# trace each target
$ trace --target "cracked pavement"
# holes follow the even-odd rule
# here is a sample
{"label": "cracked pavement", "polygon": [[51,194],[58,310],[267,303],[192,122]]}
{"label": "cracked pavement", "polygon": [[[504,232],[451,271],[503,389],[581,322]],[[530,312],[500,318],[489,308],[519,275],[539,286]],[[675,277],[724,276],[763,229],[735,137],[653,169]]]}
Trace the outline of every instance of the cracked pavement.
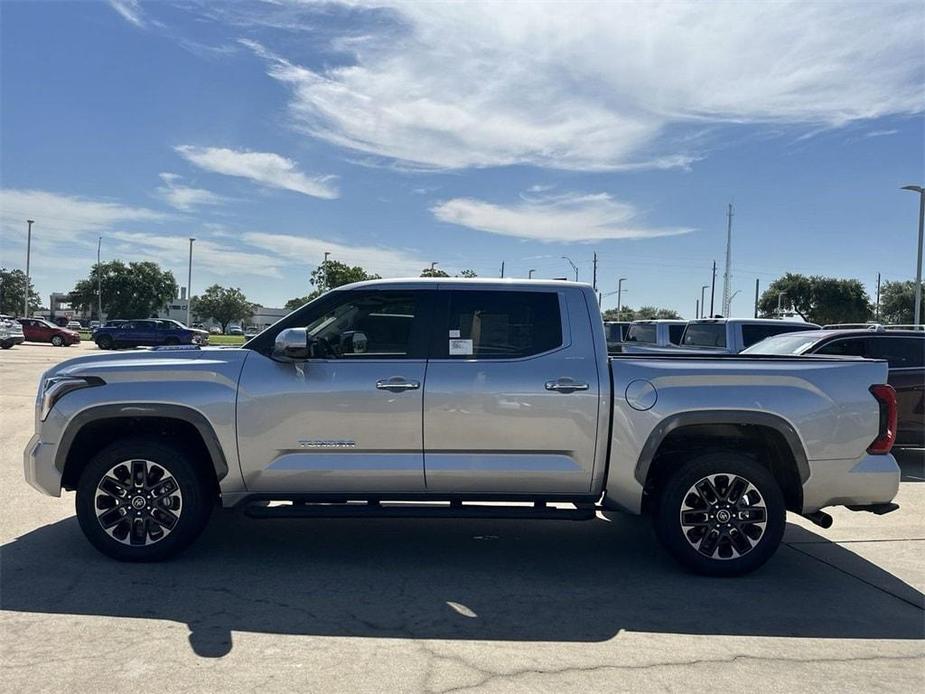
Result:
{"label": "cracked pavement", "polygon": [[155,687],[165,691],[483,692],[594,691],[678,691],[704,687],[768,692],[921,691],[925,688],[925,452],[903,452],[899,511],[882,517],[836,509],[834,527],[825,531],[791,514],[784,545],[763,570],[741,579],[711,579],[684,574],[658,547],[646,520],[613,514],[588,522],[439,520],[251,520],[229,512],[216,512],[204,536],[176,561],[150,565],[118,564],[99,555],[85,541],[74,518],[72,493],[58,499],[40,496],[22,481],[22,450],[31,432],[35,388],[42,369],[94,346],[86,343],[69,349],[26,344],[0,354],[0,534],[0,692],[133,691]]}

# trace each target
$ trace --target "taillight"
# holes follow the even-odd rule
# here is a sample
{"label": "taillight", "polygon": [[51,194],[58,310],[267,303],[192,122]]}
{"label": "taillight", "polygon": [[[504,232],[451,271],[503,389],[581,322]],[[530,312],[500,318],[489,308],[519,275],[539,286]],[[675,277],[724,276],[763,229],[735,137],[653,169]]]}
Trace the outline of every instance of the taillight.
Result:
{"label": "taillight", "polygon": [[889,453],[895,441],[897,425],[897,413],[896,392],[892,386],[884,384],[872,385],[869,390],[879,403],[879,432],[877,437],[866,450],[871,454],[885,454]]}

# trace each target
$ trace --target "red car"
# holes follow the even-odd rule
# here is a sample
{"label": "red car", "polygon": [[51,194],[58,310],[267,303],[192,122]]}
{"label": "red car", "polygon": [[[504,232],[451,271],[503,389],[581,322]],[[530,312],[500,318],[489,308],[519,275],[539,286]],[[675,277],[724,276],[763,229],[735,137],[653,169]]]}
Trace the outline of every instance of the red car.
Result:
{"label": "red car", "polygon": [[35,318],[19,319],[26,341],[50,343],[55,346],[68,346],[81,342],[79,332],[55,325],[43,319]]}

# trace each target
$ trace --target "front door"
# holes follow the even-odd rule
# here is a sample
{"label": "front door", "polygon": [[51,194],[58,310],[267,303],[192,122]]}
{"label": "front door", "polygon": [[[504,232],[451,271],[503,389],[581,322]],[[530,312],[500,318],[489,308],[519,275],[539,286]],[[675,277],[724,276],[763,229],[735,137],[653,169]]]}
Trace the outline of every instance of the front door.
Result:
{"label": "front door", "polygon": [[257,350],[246,359],[240,380],[237,419],[241,468],[248,491],[293,494],[357,492],[368,493],[424,492],[422,405],[426,367],[426,315],[429,292],[390,290],[333,291],[281,323],[279,328],[305,327],[317,342],[316,358],[291,364],[276,361]]}
{"label": "front door", "polygon": [[424,402],[424,437],[427,486],[429,492],[578,495],[589,493],[594,466],[600,400],[600,385],[588,309],[581,294],[542,286],[534,290],[486,290],[477,287],[440,291],[438,315],[444,317],[436,325]]}

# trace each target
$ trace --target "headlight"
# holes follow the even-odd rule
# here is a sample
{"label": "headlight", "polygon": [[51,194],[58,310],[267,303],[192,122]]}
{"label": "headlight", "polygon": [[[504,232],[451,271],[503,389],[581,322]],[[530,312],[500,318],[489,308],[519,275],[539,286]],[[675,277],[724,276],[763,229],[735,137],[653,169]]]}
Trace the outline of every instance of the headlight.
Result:
{"label": "headlight", "polygon": [[56,403],[67,393],[83,388],[104,385],[104,381],[98,377],[89,376],[83,377],[62,375],[48,377],[43,382],[41,416],[41,422],[45,420]]}

